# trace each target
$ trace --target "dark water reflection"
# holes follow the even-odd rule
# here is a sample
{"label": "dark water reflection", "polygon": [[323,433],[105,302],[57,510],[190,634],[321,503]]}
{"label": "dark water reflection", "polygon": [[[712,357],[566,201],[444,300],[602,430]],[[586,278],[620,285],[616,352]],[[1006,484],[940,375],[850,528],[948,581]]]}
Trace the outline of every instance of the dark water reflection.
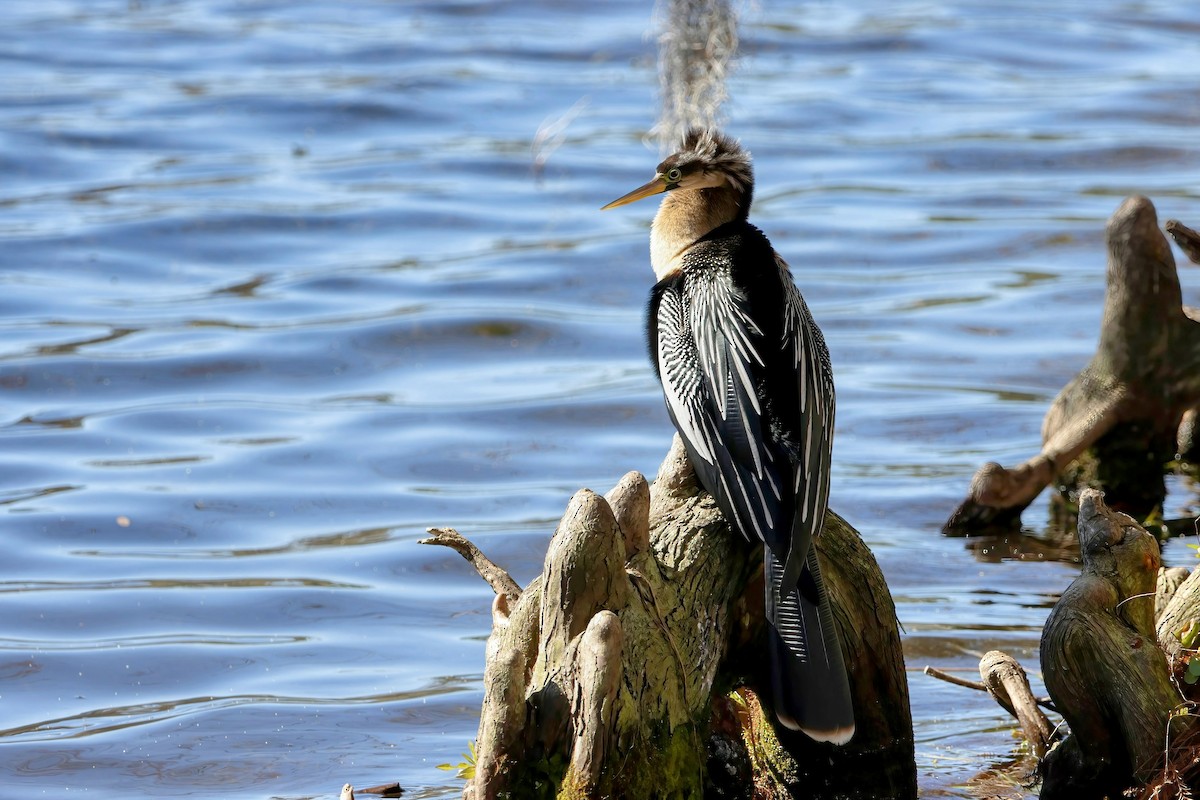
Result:
{"label": "dark water reflection", "polygon": [[[429,524],[458,526],[524,582],[537,573],[552,526],[576,487],[608,488],[629,468],[653,473],[671,432],[641,341],[649,206],[601,215],[596,208],[644,178],[658,154],[640,143],[656,112],[650,3],[349,2],[55,0],[0,9],[0,242],[0,498],[4,563],[0,570],[0,795],[332,797],[343,783],[402,782],[414,797],[455,797],[458,782],[434,765],[458,761],[475,729],[491,591],[452,554],[415,544]],[[1127,192],[1148,193],[1166,216],[1196,222],[1200,67],[1195,22],[1176,4],[814,3],[747,7],[728,126],[755,151],[760,185],[754,216],[793,265],[833,350],[840,393],[832,504],[861,530],[882,564],[899,606],[910,668],[972,669],[982,651],[1001,646],[1033,667],[1041,621],[1076,569],[1045,541],[1046,499],[1025,516],[1044,552],[1023,539],[946,540],[937,532],[982,461],[1018,462],[1034,450],[1045,405],[1091,353],[1100,316],[1103,222]],[[923,793],[966,796],[965,779],[1014,753],[1007,720],[989,700],[911,672]],[[1168,518],[1195,513],[1194,485],[1172,477]],[[1172,542],[1166,560],[1191,564],[1193,551]]]}

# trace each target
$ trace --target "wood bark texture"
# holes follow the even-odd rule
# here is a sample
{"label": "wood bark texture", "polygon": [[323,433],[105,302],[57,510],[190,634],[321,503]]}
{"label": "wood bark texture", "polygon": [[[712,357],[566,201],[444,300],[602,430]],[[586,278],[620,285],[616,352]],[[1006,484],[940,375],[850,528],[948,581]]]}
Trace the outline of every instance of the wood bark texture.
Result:
{"label": "wood bark texture", "polygon": [[1168,658],[1159,645],[1155,630],[1155,596],[1161,562],[1157,540],[1127,515],[1107,508],[1098,490],[1081,491],[1078,524],[1083,563],[1080,576],[1067,588],[1046,621],[1041,642],[1041,663],[1046,687],[1072,734],[1042,761],[1042,798],[1085,798],[1118,797],[1128,788],[1146,784],[1165,769],[1168,729],[1178,742],[1191,733],[1193,718],[1173,715],[1184,700],[1171,681]]}
{"label": "wood bark texture", "polygon": [[[1183,306],[1180,285],[1170,246],[1159,228],[1153,203],[1143,196],[1128,197],[1109,220],[1106,230],[1108,257],[1106,297],[1098,347],[1090,363],[1057,395],[1043,421],[1041,453],[1010,469],[993,462],[983,465],[974,477],[967,496],[945,524],[947,534],[1018,525],[1020,513],[1052,481],[1070,487],[1090,486],[1104,489],[1112,505],[1142,518],[1163,501],[1163,467],[1180,450],[1179,436],[1184,414],[1200,403],[1200,325]],[[1181,237],[1184,229],[1176,223],[1172,232]]]}
{"label": "wood bark texture", "polygon": [[511,603],[498,594],[487,651],[475,775],[463,792],[467,800],[498,798],[916,797],[913,739],[906,678],[893,603],[874,559],[851,526],[831,511],[817,545],[851,676],[857,720],[857,734],[847,747],[820,744],[775,726],[767,695],[757,691],[764,658],[761,552],[730,531],[711,499],[699,489],[678,437],[652,489],[638,473],[629,473],[605,498],[583,489],[572,499],[550,543],[542,573]]}
{"label": "wood bark texture", "polygon": [[989,694],[1017,720],[1036,758],[1043,759],[1055,740],[1053,726],[1038,706],[1038,702],[1031,690],[1025,671],[1015,658],[1000,651],[988,651],[981,660],[979,669],[983,684]]}

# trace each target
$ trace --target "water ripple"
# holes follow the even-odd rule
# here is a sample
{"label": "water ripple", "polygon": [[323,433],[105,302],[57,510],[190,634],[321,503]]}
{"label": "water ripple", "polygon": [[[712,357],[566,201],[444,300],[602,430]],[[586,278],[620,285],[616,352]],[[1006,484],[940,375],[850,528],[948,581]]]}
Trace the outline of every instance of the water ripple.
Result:
{"label": "water ripple", "polygon": [[[288,2],[53,0],[1,4],[0,239],[0,503],[5,541],[0,686],[7,718],[0,785],[24,795],[61,787],[107,799],[172,795],[313,797],[369,775],[402,782],[414,797],[457,797],[462,786],[431,765],[456,760],[476,731],[491,592],[460,558],[415,544],[427,525],[455,525],[524,582],[538,571],[556,521],[577,487],[605,490],[630,468],[654,474],[672,432],[644,347],[650,204],[601,214],[599,206],[646,180],[660,155],[643,141],[656,113],[655,42],[647,3],[566,4],[541,0]],[[1180,5],[1154,0],[1133,5],[1007,3],[784,3],[742,8],[741,59],[730,80],[729,128],[754,151],[759,182],[753,217],[789,261],[830,346],[839,388],[832,503],[859,528],[880,559],[907,630],[907,656],[950,669],[974,668],[979,652],[999,645],[1030,654],[1047,607],[1078,570],[1041,537],[1048,509],[1043,497],[1025,515],[1034,535],[967,543],[937,533],[982,461],[1018,462],[1037,450],[1046,403],[1092,354],[1103,295],[1103,223],[1126,192],[1151,194],[1164,218],[1200,219],[1196,23]],[[923,794],[952,794],[979,769],[979,752],[1011,756],[1008,721],[987,697],[969,697],[911,678]],[[553,151],[536,150],[539,127],[566,114],[571,121]],[[1173,479],[1166,514],[1195,505],[1195,486]],[[1185,297],[1195,305],[1200,273],[1183,272]],[[1192,560],[1168,544],[1167,561]]]}
{"label": "water ripple", "polygon": [[66,717],[44,720],[0,730],[0,743],[15,744],[73,739],[111,733],[246,705],[322,707],[337,707],[394,703],[462,692],[479,679],[477,675],[441,679],[438,684],[413,691],[351,697],[296,697],[269,695],[201,696],[158,702],[101,708]]}

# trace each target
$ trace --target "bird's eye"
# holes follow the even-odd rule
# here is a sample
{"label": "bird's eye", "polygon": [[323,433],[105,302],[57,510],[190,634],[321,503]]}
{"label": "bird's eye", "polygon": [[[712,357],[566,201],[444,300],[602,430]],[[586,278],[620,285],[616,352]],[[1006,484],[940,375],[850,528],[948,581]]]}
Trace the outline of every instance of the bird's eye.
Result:
{"label": "bird's eye", "polygon": [[666,173],[667,182],[674,183],[679,182],[682,176],[681,170],[677,168],[673,168]]}

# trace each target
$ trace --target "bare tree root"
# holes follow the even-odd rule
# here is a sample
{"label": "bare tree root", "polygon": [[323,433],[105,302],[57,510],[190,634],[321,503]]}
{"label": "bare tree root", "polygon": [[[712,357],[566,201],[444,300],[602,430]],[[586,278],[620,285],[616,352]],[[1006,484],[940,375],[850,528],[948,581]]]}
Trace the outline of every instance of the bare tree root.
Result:
{"label": "bare tree root", "polygon": [[[916,796],[911,718],[894,606],[875,561],[850,525],[831,511],[817,546],[851,675],[857,721],[857,736],[845,747],[821,744],[775,725],[765,685],[760,551],[731,532],[707,494],[700,492],[678,438],[651,490],[642,476],[630,472],[605,499],[585,489],[574,496],[550,543],[543,570],[509,607],[497,597],[488,647],[474,777],[464,791],[464,798],[631,798]],[[497,587],[489,560],[469,559]]]}

